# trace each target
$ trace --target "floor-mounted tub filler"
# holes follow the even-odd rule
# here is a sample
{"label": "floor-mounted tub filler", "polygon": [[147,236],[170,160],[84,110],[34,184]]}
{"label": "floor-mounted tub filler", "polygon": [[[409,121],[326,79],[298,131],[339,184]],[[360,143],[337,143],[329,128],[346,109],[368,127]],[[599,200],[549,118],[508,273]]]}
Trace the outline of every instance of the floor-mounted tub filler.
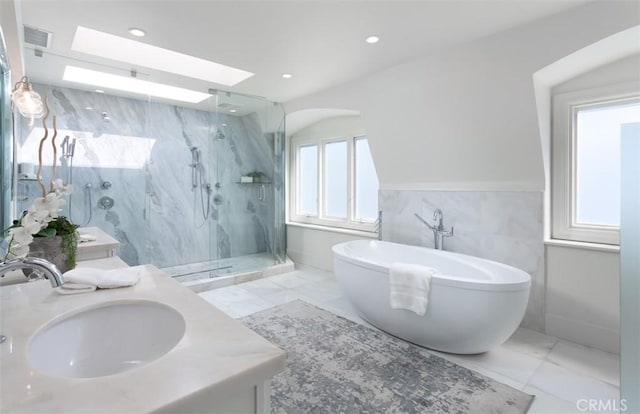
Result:
{"label": "floor-mounted tub filler", "polygon": [[[358,240],[333,246],[335,274],[349,301],[354,305],[361,317],[381,330],[416,344],[439,351],[461,354],[472,354],[485,352],[507,340],[519,326],[527,306],[531,281],[530,275],[523,271],[507,265],[471,256],[427,248],[380,241]],[[390,266],[396,263],[408,263],[426,266],[439,270],[431,279],[427,310],[425,316],[419,316],[409,310],[390,308]]]}

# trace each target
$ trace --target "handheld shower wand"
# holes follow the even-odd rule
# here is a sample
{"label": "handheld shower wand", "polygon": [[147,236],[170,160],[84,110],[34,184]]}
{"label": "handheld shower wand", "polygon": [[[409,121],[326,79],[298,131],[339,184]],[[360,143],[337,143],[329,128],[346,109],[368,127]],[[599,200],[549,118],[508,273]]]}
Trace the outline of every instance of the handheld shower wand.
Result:
{"label": "handheld shower wand", "polygon": [[73,158],[75,150],[76,139],[75,136],[71,142],[70,140],[70,136],[66,135],[63,140],[61,144],[61,154],[62,152],[61,158],[65,160],[70,159],[68,158]]}
{"label": "handheld shower wand", "polygon": [[[69,135],[66,135],[63,140],[60,146],[61,148],[61,155],[60,159],[61,165],[65,165],[66,175],[66,183],[72,185],[73,183],[73,159],[75,151],[76,140],[75,136],[71,141]],[[69,220],[72,220],[71,216],[72,206],[72,195],[69,195],[68,204],[68,212]]]}
{"label": "handheld shower wand", "polygon": [[196,188],[198,184],[198,169],[200,166],[200,155],[199,150],[196,146],[192,147],[191,148],[192,162],[190,166],[192,167],[192,189]]}
{"label": "handheld shower wand", "polygon": [[[192,157],[192,162],[190,166],[192,169],[192,189],[194,192],[194,215],[195,213],[195,205],[197,197],[196,188],[200,187],[200,194],[202,213],[205,222],[209,216],[210,208],[211,185],[204,182],[203,173],[204,169],[201,162],[201,154],[199,148],[194,146],[190,149]],[[206,194],[206,209],[205,206],[205,192]]]}
{"label": "handheld shower wand", "polygon": [[61,144],[60,143],[61,149],[61,158],[63,159],[67,157],[67,153],[69,144],[69,135],[66,135],[63,140]]}

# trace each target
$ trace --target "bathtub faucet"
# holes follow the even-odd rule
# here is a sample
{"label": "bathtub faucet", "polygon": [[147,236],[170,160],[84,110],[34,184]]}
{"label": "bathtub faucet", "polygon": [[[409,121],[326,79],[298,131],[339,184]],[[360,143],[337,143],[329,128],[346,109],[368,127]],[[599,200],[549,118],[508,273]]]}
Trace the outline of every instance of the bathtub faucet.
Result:
{"label": "bathtub faucet", "polygon": [[429,223],[416,213],[413,214],[424,224],[433,231],[434,237],[434,243],[435,249],[439,250],[443,250],[443,241],[444,237],[449,237],[453,236],[454,232],[453,226],[450,230],[445,230],[443,223],[443,212],[439,209],[435,209],[433,217],[434,224]]}
{"label": "bathtub faucet", "polygon": [[374,232],[376,232],[378,236],[378,240],[381,241],[382,241],[382,213],[381,209],[378,213],[378,216],[375,222],[375,225]]}

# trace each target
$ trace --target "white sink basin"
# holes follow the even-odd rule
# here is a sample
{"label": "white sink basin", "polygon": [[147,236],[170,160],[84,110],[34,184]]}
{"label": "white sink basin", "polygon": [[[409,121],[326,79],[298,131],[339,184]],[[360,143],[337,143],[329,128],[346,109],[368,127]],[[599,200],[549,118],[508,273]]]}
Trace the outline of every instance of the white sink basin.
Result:
{"label": "white sink basin", "polygon": [[138,367],[157,359],[174,348],[185,334],[185,321],[181,314],[172,308],[157,302],[145,301],[123,301],[121,302],[107,302],[95,307],[85,308],[74,314],[54,320],[35,333],[28,344],[27,354],[30,364],[40,372],[56,377],[89,378],[114,374]]}

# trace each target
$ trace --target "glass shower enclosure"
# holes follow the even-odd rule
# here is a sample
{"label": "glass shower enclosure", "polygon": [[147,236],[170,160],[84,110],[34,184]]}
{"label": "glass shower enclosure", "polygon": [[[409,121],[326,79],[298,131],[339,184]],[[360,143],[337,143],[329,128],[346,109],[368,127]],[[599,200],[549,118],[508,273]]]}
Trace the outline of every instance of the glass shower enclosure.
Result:
{"label": "glass shower enclosure", "polygon": [[[188,119],[193,114],[183,113],[183,136],[188,148],[173,172],[165,170],[168,163],[158,162],[163,150],[157,145],[152,152],[149,170],[151,186],[150,192],[151,210],[150,260],[181,281],[187,282],[233,274],[240,274],[257,271],[282,263],[285,259],[284,204],[284,123],[285,115],[282,105],[257,97],[210,90],[212,96],[207,100],[208,111],[207,120],[202,122]],[[152,204],[156,195],[155,185],[157,178],[175,173],[180,176],[182,200],[185,206],[181,236],[175,238],[173,233],[164,233],[172,221]],[[179,255],[163,254],[160,245],[166,244],[167,238],[179,240],[184,237],[190,241],[173,246],[174,251],[182,251]]]}
{"label": "glass shower enclosure", "polygon": [[[210,98],[198,105],[178,105],[174,102],[78,90],[33,82],[34,89],[48,98],[52,116],[56,114],[58,127],[57,176],[75,187],[64,214],[83,227],[97,227],[120,241],[119,256],[129,265],[154,264],[182,282],[192,284],[225,276],[257,272],[285,261],[284,202],[284,111],[282,105],[257,97],[210,90]],[[45,132],[41,123],[22,119],[17,137],[19,176],[16,196],[18,211],[28,208],[39,195],[33,172],[37,157],[37,144]],[[53,153],[45,153],[44,179],[51,174]]]}

